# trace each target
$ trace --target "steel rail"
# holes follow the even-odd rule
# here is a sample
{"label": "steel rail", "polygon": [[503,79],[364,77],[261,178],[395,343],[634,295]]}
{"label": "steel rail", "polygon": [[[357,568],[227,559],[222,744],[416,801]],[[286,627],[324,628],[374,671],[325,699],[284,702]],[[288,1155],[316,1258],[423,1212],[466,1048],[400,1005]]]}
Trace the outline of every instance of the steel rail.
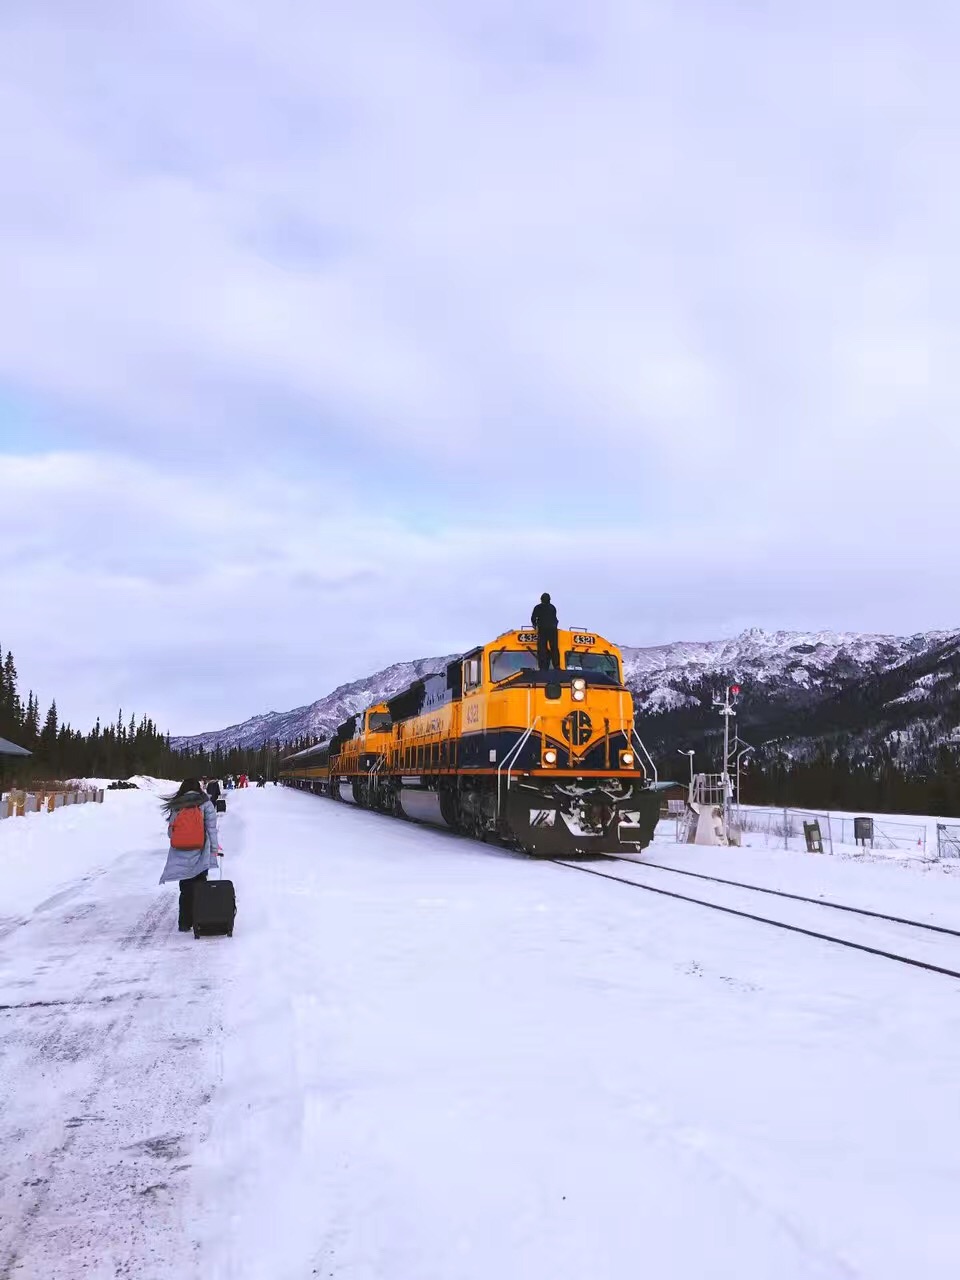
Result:
{"label": "steel rail", "polygon": [[688,870],[657,864],[619,855],[599,855],[641,867],[658,870],[767,894],[892,922],[960,938],[960,930],[888,914],[833,901],[810,897],[772,888],[726,879]]}
{"label": "steel rail", "polygon": [[579,864],[556,859],[549,859],[556,865],[655,894],[705,907],[726,914],[764,924],[784,930],[831,943],[960,980],[960,972],[941,966],[832,935],[676,892],[613,875]]}

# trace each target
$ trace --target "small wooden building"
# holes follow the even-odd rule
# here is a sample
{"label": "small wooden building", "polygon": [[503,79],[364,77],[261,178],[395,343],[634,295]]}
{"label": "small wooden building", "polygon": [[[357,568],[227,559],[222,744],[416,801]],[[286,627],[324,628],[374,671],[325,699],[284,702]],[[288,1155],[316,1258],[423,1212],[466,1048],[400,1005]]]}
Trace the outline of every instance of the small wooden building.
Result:
{"label": "small wooden building", "polygon": [[12,760],[31,757],[32,752],[0,736],[0,790],[2,790]]}

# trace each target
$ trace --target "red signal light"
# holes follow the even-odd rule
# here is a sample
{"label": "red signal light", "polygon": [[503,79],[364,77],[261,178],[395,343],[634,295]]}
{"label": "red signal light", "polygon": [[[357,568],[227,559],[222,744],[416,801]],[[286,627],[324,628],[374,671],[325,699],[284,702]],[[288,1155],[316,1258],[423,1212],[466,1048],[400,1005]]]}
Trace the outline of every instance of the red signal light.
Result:
{"label": "red signal light", "polygon": [[739,695],[741,691],[741,686],[737,684],[730,686],[730,693],[735,696]]}

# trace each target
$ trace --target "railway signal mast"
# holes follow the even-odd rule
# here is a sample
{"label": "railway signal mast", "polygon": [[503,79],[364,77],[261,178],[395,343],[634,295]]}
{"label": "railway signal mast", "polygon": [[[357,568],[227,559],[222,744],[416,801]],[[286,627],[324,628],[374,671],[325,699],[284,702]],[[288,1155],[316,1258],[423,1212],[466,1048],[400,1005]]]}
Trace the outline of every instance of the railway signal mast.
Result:
{"label": "railway signal mast", "polygon": [[[723,771],[721,781],[723,796],[723,815],[724,829],[729,831],[733,788],[731,777],[731,764],[740,740],[737,736],[731,750],[730,731],[731,718],[736,716],[736,705],[742,691],[740,683],[733,683],[726,687],[723,698],[714,698],[714,705],[724,719]],[[739,792],[736,798],[739,804]]]}

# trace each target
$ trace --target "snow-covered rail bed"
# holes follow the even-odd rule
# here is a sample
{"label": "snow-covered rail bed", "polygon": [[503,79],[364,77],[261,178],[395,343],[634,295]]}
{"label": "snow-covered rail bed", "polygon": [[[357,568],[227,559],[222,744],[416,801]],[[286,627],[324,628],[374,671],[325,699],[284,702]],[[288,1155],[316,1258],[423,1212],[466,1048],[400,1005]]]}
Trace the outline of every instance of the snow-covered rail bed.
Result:
{"label": "snow-covered rail bed", "polygon": [[[0,825],[0,1165],[0,1275],[3,1279],[300,1280],[331,1275],[351,1280],[564,1280],[735,1276],[740,1280],[954,1280],[960,1247],[955,1188],[960,1184],[960,983],[579,874],[313,797],[271,788],[230,795],[221,838],[240,902],[235,938],[200,941],[176,933],[175,890],[156,887],[164,850],[155,797],[122,792],[75,814]],[[957,905],[958,879],[855,866],[865,901],[895,898],[904,916]],[[811,860],[796,873],[840,899],[839,866]],[[790,872],[786,856],[769,873]]]}
{"label": "snow-covered rail bed", "polygon": [[[663,897],[696,908],[709,909],[735,918],[799,934],[821,943],[831,943],[960,981],[960,932],[947,926],[879,913],[826,899],[819,900],[759,885],[730,881],[698,872],[648,863],[639,859],[600,856],[593,865],[556,859],[555,864]],[[670,877],[684,877],[685,884],[670,881]]]}

